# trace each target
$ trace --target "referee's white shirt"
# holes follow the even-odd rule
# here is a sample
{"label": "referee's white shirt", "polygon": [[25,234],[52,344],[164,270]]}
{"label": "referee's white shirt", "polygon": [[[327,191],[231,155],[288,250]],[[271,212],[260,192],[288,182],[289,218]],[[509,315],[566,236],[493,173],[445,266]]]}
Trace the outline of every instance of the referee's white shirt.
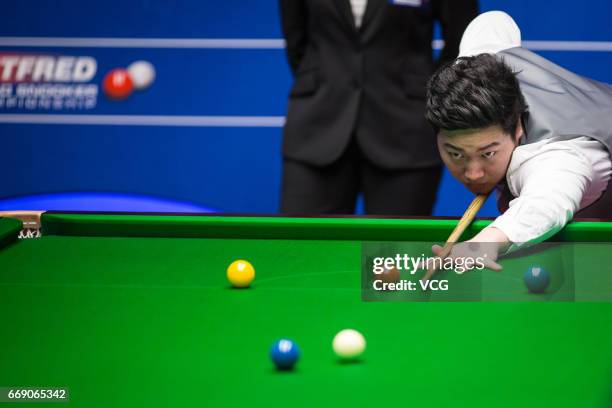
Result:
{"label": "referee's white shirt", "polygon": [[360,27],[367,4],[367,0],[350,0],[352,10],[355,22],[356,27],[358,28]]}

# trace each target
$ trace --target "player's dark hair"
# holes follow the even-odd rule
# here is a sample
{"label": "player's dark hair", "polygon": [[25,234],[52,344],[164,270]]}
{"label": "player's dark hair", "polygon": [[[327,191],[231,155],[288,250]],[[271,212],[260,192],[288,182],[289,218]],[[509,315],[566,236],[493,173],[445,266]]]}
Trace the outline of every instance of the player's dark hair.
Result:
{"label": "player's dark hair", "polygon": [[438,133],[439,129],[448,130],[480,129],[495,125],[499,125],[504,131],[513,136],[515,133],[518,120],[527,109],[516,75],[508,65],[491,54],[481,54],[476,56],[462,57],[444,65],[435,73],[429,81],[427,88],[426,118]]}

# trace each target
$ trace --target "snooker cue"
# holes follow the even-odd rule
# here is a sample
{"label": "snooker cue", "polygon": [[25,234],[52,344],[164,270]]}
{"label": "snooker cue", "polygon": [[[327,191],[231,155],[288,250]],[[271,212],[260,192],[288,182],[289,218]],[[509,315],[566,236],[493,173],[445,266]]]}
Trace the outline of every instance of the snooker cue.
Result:
{"label": "snooker cue", "polygon": [[[474,199],[467,209],[457,225],[447,240],[438,257],[443,259],[447,257],[453,246],[458,240],[466,229],[471,223],[489,195],[479,194]],[[435,272],[436,271],[435,264],[427,272],[423,279],[424,281],[428,281]]]}

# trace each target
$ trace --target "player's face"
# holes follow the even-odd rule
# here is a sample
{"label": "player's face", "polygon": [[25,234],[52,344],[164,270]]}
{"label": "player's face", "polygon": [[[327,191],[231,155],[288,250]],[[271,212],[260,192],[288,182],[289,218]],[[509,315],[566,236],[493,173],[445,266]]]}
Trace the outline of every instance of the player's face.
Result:
{"label": "player's face", "polygon": [[438,134],[438,146],[442,159],[453,176],[466,186],[470,191],[476,194],[486,194],[493,190],[496,186],[505,176],[512,154],[522,134],[522,128],[519,123],[516,134],[512,136],[504,132],[500,126],[494,126],[482,129],[457,130],[453,131],[441,130]]}

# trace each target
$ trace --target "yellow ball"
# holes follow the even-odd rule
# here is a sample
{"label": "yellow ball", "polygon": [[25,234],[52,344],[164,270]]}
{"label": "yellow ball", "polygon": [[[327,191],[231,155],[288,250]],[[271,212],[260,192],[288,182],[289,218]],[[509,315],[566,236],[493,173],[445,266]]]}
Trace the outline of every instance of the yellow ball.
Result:
{"label": "yellow ball", "polygon": [[254,279],[255,275],[255,271],[253,265],[247,261],[243,260],[236,260],[229,265],[227,269],[227,277],[232,286],[240,288],[248,287]]}

